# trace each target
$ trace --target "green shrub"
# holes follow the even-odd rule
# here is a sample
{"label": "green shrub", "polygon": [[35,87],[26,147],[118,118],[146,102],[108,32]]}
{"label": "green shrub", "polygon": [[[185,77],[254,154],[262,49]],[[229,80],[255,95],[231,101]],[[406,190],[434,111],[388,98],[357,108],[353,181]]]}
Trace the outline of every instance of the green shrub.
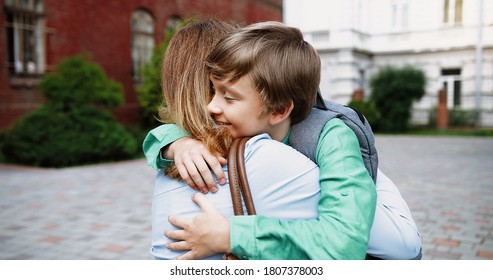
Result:
{"label": "green shrub", "polygon": [[22,118],[8,134],[3,149],[6,157],[12,162],[30,165],[48,167],[61,167],[115,160],[127,159],[133,157],[138,147],[136,140],[126,130],[122,125],[117,123],[109,113],[90,107],[75,107],[69,112],[61,112],[56,106],[46,105],[36,111]]}
{"label": "green shrub", "polygon": [[100,66],[87,60],[87,55],[79,55],[63,60],[57,68],[56,72],[45,76],[40,83],[40,90],[47,99],[46,103],[37,110],[20,119],[11,130],[6,133],[3,151],[7,161],[30,165],[49,167],[61,167],[126,159],[134,157],[138,149],[138,145],[135,139],[122,125],[117,123],[108,110],[122,103],[123,99],[122,86],[114,81],[106,78],[105,74]]}
{"label": "green shrub", "polygon": [[44,96],[48,99],[50,103],[59,106],[65,110],[70,110],[70,107],[91,104],[110,109],[114,108],[123,103],[123,87],[115,81],[107,78],[102,68],[95,63],[88,61],[89,54],[80,54],[64,59],[59,65],[56,72],[46,75],[41,81],[39,85],[39,89]]}
{"label": "green shrub", "polygon": [[0,163],[2,163],[6,161],[3,151],[3,147],[5,142],[6,134],[6,132],[4,131],[0,131]]}
{"label": "green shrub", "polygon": [[378,126],[378,122],[380,117],[380,114],[373,103],[371,101],[367,101],[359,100],[358,101],[352,100],[348,105],[348,107],[355,109],[364,115],[371,126],[373,128]]}
{"label": "green shrub", "polygon": [[381,116],[377,130],[384,132],[402,132],[408,130],[412,107],[413,102],[421,99],[425,93],[425,88],[426,78],[423,72],[410,66],[399,68],[389,66],[381,69],[376,75],[371,78],[370,84],[372,89],[372,93],[370,99],[375,105]]}
{"label": "green shrub", "polygon": [[[455,109],[448,109],[448,127],[475,127],[479,114],[477,110]],[[436,127],[437,117],[437,108],[433,107],[430,111],[429,118],[429,123],[431,127]]]}
{"label": "green shrub", "polygon": [[475,126],[478,119],[479,113],[477,110],[454,109],[453,109],[449,111],[449,125],[451,126],[462,127],[473,127]]}

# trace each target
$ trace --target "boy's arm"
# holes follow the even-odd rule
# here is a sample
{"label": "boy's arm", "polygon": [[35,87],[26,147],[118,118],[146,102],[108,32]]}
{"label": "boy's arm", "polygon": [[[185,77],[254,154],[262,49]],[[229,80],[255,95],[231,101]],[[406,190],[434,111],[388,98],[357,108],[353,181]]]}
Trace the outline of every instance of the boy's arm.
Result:
{"label": "boy's arm", "polygon": [[170,144],[181,138],[185,137],[189,135],[174,124],[165,124],[157,127],[150,131],[147,135],[143,142],[142,146],[147,162],[147,164],[157,170],[161,169],[165,169],[174,160],[168,160],[162,157],[161,153],[161,149]]}
{"label": "boy's arm", "polygon": [[[174,124],[166,124],[158,127],[150,131],[143,142],[143,148],[147,161],[148,165],[157,170],[167,168],[169,164],[174,162],[181,177],[189,186],[197,190],[200,190],[206,194],[209,190],[215,193],[218,189],[213,173],[221,185],[226,184],[226,177],[221,165],[226,164],[226,160],[221,156],[212,154],[202,142],[191,138],[189,135]],[[166,146],[166,159],[163,155],[163,150]]]}
{"label": "boy's arm", "polygon": [[319,219],[312,220],[281,221],[276,218],[257,216],[236,216],[231,219],[230,229],[231,249],[234,254],[245,259],[365,259],[370,230],[373,222],[376,202],[376,195],[375,186],[363,163],[358,142],[353,132],[338,119],[333,119],[326,124],[320,136],[317,148],[317,158],[320,168],[321,197],[318,205]]}

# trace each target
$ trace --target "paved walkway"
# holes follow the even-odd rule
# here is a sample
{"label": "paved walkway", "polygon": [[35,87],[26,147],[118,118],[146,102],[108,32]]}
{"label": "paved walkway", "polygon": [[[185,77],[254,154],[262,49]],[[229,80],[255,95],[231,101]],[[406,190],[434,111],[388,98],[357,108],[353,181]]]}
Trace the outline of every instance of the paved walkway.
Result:
{"label": "paved walkway", "polygon": [[0,166],[0,259],[151,259],[149,251],[151,229],[150,222],[150,211],[152,195],[154,171],[146,165],[144,160],[136,160],[109,164],[60,169],[41,169],[20,167],[8,165]]}
{"label": "paved walkway", "polygon": [[422,236],[423,246],[423,259],[493,259],[493,138],[445,137],[415,137],[393,136],[379,136],[376,141],[380,159],[380,168],[395,182],[408,203]]}
{"label": "paved walkway", "polygon": [[[150,206],[155,172],[145,164],[144,159],[117,163],[61,169],[43,169],[0,164],[0,259],[151,259],[148,252],[150,240]],[[412,210],[413,216],[422,234],[424,259],[493,259],[493,138],[442,138],[390,136],[378,136],[377,141],[380,157],[380,168],[395,181]]]}

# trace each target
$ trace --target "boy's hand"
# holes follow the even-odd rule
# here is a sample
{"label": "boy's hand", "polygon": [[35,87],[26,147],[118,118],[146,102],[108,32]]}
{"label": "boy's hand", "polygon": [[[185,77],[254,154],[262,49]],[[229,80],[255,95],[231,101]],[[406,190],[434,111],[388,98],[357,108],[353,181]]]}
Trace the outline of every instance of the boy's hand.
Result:
{"label": "boy's hand", "polygon": [[165,231],[165,235],[169,238],[177,240],[176,242],[167,243],[166,245],[169,250],[190,251],[176,258],[179,260],[187,260],[203,258],[219,253],[230,253],[230,233],[229,222],[217,209],[211,201],[207,199],[202,193],[197,193],[192,196],[192,200],[201,208],[201,213],[193,218],[188,218],[172,216],[168,217],[170,224],[184,229],[180,230],[169,230]]}
{"label": "boy's hand", "polygon": [[191,187],[195,189],[199,188],[203,193],[207,193],[208,191],[215,192],[218,190],[216,183],[212,175],[213,172],[221,185],[226,183],[226,178],[221,166],[226,164],[226,159],[220,156],[212,154],[201,141],[196,140],[189,137],[185,137],[177,140],[168,146],[164,151],[164,158],[173,158],[176,166],[183,180]]}

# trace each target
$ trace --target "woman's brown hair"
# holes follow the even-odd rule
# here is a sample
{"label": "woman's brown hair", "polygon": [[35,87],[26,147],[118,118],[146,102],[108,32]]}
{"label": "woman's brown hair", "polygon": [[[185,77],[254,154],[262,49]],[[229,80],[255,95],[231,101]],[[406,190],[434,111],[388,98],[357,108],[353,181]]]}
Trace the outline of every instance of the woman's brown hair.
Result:
{"label": "woman's brown hair", "polygon": [[[207,111],[206,106],[211,97],[211,84],[208,70],[205,64],[205,59],[220,39],[237,28],[233,25],[213,18],[193,21],[177,31],[174,35],[169,44],[162,63],[162,87],[165,103],[159,110],[159,115],[162,121],[175,124],[195,138],[204,141],[212,152],[216,152],[224,156],[229,146],[231,139],[226,132],[216,130],[214,121]],[[167,172],[168,176],[175,177],[177,173],[173,166]]]}

